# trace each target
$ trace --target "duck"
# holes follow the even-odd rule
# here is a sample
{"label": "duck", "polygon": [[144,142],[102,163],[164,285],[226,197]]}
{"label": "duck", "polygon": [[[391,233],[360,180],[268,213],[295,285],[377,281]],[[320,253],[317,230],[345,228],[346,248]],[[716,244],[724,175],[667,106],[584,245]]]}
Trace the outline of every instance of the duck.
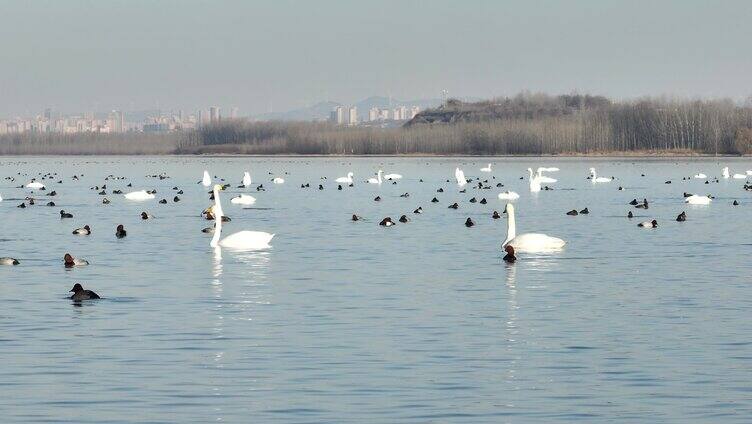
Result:
{"label": "duck", "polygon": [[166,199],[162,199],[157,203],[162,204],[166,204],[168,203]]}
{"label": "duck", "polygon": [[140,215],[142,220],[147,220],[151,218],[151,214],[150,216],[146,211],[142,211]]}
{"label": "duck", "polygon": [[409,222],[409,218],[405,215],[403,215],[399,218],[399,222],[404,223],[405,223]]}
{"label": "duck", "polygon": [[589,214],[589,210],[587,207],[583,209],[578,213],[583,214]]}
{"label": "duck", "polygon": [[686,213],[683,211],[677,216],[676,221],[678,222],[682,222],[686,221]]}
{"label": "duck", "polygon": [[67,253],[64,256],[64,264],[66,268],[69,268],[79,266],[85,266],[89,265],[89,262],[83,259],[80,259],[74,258],[71,254]]}
{"label": "duck", "polygon": [[516,260],[515,251],[513,246],[509,245],[508,245],[504,247],[506,254],[503,258],[504,261],[510,263],[514,263]]}
{"label": "duck", "polygon": [[465,226],[469,228],[475,225],[475,224],[472,220],[472,219],[468,217],[465,222]]}
{"label": "duck", "polygon": [[20,263],[17,259],[10,257],[0,257],[0,265],[19,265]]}
{"label": "duck", "polygon": [[340,177],[335,180],[335,182],[340,183],[344,183],[349,184],[353,183],[353,179],[354,173],[352,172],[348,172],[346,177]]}
{"label": "duck", "polygon": [[378,224],[381,226],[389,227],[395,225],[395,224],[390,217],[386,217]]}
{"label": "duck", "polygon": [[501,200],[516,200],[520,197],[518,193],[511,191],[506,191],[498,194],[498,198]]}
{"label": "duck", "polygon": [[136,201],[142,201],[154,199],[155,197],[154,193],[149,191],[143,190],[135,191],[124,194],[124,196],[127,200]]}
{"label": "duck", "polygon": [[440,201],[435,197],[430,201],[433,203],[437,203]]}
{"label": "duck", "polygon": [[458,209],[459,206],[458,203],[453,203],[453,204],[448,206],[448,208],[455,209],[455,210]]}
{"label": "duck", "polygon": [[415,214],[422,214],[423,212],[422,207],[419,207],[412,212]]}
{"label": "duck", "polygon": [[685,198],[685,203],[689,204],[698,205],[709,205],[712,200],[709,196],[690,195],[692,196],[690,196]]}
{"label": "duck", "polygon": [[73,214],[65,212],[66,211],[62,210],[60,212],[60,218],[63,219],[69,218],[73,218]]}
{"label": "duck", "polygon": [[383,172],[382,170],[378,170],[376,178],[370,178],[366,181],[370,184],[376,184],[381,185],[382,183],[382,176]]}
{"label": "duck", "polygon": [[250,249],[257,250],[271,248],[270,243],[275,235],[265,232],[244,230],[229,235],[220,240],[222,230],[223,212],[220,201],[219,192],[223,187],[215,184],[213,192],[215,200],[214,211],[219,219],[215,219],[215,230],[214,235],[210,243],[210,247],[216,248],[221,247],[236,249]]}
{"label": "duck", "polygon": [[739,204],[740,203],[736,200],[735,199],[732,203],[733,206],[738,206]]}
{"label": "duck", "polygon": [[516,224],[513,204],[507,203],[506,207],[504,212],[508,215],[507,228],[507,237],[501,246],[505,247],[509,245],[513,246],[516,250],[532,252],[547,252],[561,249],[567,243],[559,238],[537,233],[516,234]]}
{"label": "duck", "polygon": [[362,220],[362,217],[359,216],[355,214],[353,214],[351,220],[355,222],[356,221]]}
{"label": "duck", "polygon": [[91,234],[91,230],[89,225],[85,225],[84,227],[73,230],[72,234],[77,235],[89,235]]}
{"label": "duck", "polygon": [[501,215],[497,212],[499,211],[494,211],[492,215],[492,218],[495,219],[500,219],[501,217]]}
{"label": "duck", "polygon": [[55,202],[51,201],[47,203],[46,206],[50,207],[54,207],[56,206]]}
{"label": "duck", "polygon": [[109,204],[112,202],[107,198],[103,198],[102,203],[103,204]]}
{"label": "duck", "polygon": [[653,219],[655,220],[649,221],[645,221],[638,224],[637,226],[643,228],[657,228],[658,225],[657,220]]}
{"label": "duck", "polygon": [[566,211],[566,215],[572,216],[576,216],[578,215],[578,211],[574,209],[567,212]]}
{"label": "duck", "polygon": [[632,211],[629,211],[627,215],[627,217],[631,219],[632,218],[635,216],[633,215]]}
{"label": "duck", "polygon": [[381,201],[381,197],[380,196],[376,196],[374,199],[374,201]]}
{"label": "duck", "polygon": [[127,233],[122,224],[118,224],[120,225],[117,225],[115,234],[117,238],[122,238],[126,237]]}
{"label": "duck", "polygon": [[90,290],[86,290],[77,282],[70,291],[74,294],[69,297],[69,299],[76,301],[88,300],[101,299],[98,294]]}
{"label": "duck", "polygon": [[251,205],[255,203],[256,202],[256,198],[252,196],[244,194],[241,194],[237,196],[230,199],[230,202],[233,204],[247,205]]}

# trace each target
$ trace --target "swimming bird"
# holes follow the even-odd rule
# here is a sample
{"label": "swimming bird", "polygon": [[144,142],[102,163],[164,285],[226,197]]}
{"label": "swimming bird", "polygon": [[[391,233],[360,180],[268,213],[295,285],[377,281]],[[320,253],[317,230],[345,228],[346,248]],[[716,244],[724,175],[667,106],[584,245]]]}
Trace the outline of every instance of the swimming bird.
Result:
{"label": "swimming bird", "polygon": [[541,183],[554,183],[558,180],[547,176],[545,176],[541,173],[550,168],[547,168],[539,167],[536,172],[536,175],[538,179]]}
{"label": "swimming bird", "polygon": [[583,214],[589,214],[589,210],[587,207],[583,209],[578,213]]}
{"label": "swimming bird", "polygon": [[422,207],[417,207],[419,208],[415,209],[413,213],[416,214],[422,214],[423,212]]}
{"label": "swimming bird", "polygon": [[495,219],[500,219],[501,217],[499,213],[497,212],[499,211],[494,211],[492,215],[492,218]]}
{"label": "swimming bird", "polygon": [[70,291],[74,294],[69,299],[76,301],[87,300],[100,299],[100,296],[94,292],[90,290],[86,290],[77,282]]}
{"label": "swimming bird", "polygon": [[578,215],[578,211],[574,209],[567,212],[566,211],[566,215],[572,216],[576,216]]}
{"label": "swimming bird", "polygon": [[698,179],[706,179],[707,177],[707,175],[703,173],[699,173],[695,175],[694,174],[693,178]]}
{"label": "swimming bird", "polygon": [[276,177],[272,179],[272,182],[275,184],[284,184],[285,181],[284,178],[278,177]]}
{"label": "swimming bird", "polygon": [[746,179],[747,177],[747,175],[745,174],[735,173],[734,175],[733,173],[733,178],[736,179]]}
{"label": "swimming bird", "polygon": [[237,196],[232,198],[231,198],[230,202],[233,204],[247,205],[251,205],[255,203],[256,202],[256,198],[252,196],[244,194],[241,194]]}
{"label": "swimming bird", "polygon": [[631,219],[632,218],[635,216],[633,215],[632,211],[629,211],[627,215],[627,217]]}
{"label": "swimming bird", "polygon": [[465,222],[465,226],[469,228],[475,225],[475,224],[472,220],[472,219],[468,217]]}
{"label": "swimming bird", "polygon": [[678,222],[682,222],[686,221],[686,213],[683,211],[677,216],[676,221]]}
{"label": "swimming bird", "polygon": [[399,218],[399,222],[404,223],[405,223],[409,222],[409,218],[405,215],[403,215]]}
{"label": "swimming bird", "polygon": [[123,196],[128,200],[137,201],[143,201],[148,200],[156,198],[153,193],[145,190],[141,190],[139,191],[135,191],[127,193]]}
{"label": "swimming bird", "polygon": [[539,178],[535,175],[534,174],[532,168],[528,168],[529,176],[529,187],[531,192],[540,192],[541,190],[541,182]]}
{"label": "swimming bird", "polygon": [[613,178],[607,177],[597,177],[596,173],[595,168],[590,168],[591,177],[591,181],[594,183],[605,183],[610,182],[614,179]]}
{"label": "swimming bird", "polygon": [[151,214],[150,216],[146,211],[142,211],[140,215],[142,220],[147,220],[151,218]]}
{"label": "swimming bird", "polygon": [[651,220],[653,221],[648,221],[642,222],[638,224],[638,227],[645,228],[657,228],[658,224],[656,220]]}
{"label": "swimming bird", "polygon": [[455,171],[455,177],[458,185],[461,187],[467,184],[467,181],[464,173],[458,166]]}
{"label": "swimming bird", "polygon": [[380,226],[384,226],[389,227],[395,225],[395,224],[390,217],[385,217],[379,224]]}
{"label": "swimming bird", "polygon": [[69,218],[73,218],[73,214],[65,212],[66,211],[62,210],[60,212],[60,218],[62,219]]}
{"label": "swimming bird", "polygon": [[492,165],[493,164],[489,163],[488,166],[480,169],[481,172],[492,172]]}
{"label": "swimming bird", "polygon": [[728,179],[730,176],[729,171],[729,167],[726,167],[722,168],[722,176],[724,179]]}
{"label": "swimming bird", "polygon": [[501,200],[516,200],[520,197],[518,193],[511,191],[506,191],[498,194],[498,198]]}
{"label": "swimming bird", "polygon": [[563,247],[567,243],[559,238],[549,236],[544,234],[534,233],[516,234],[516,224],[513,204],[508,203],[504,212],[508,214],[507,229],[507,237],[501,246],[505,247],[509,245],[513,246],[516,250],[532,252],[541,252],[557,250]]}
{"label": "swimming bird", "polygon": [[735,199],[732,203],[733,206],[738,206],[739,204],[740,203],[736,200]]}
{"label": "swimming bird", "polygon": [[248,187],[252,184],[252,180],[249,172],[245,171],[242,179],[242,183],[243,187],[247,188]]}
{"label": "swimming bird", "polygon": [[17,259],[9,257],[0,257],[0,265],[17,265],[21,263],[17,260]]}
{"label": "swimming bird", "polygon": [[64,264],[66,268],[69,268],[77,266],[85,266],[89,265],[89,262],[83,259],[80,259],[74,258],[71,254],[67,253],[64,256]]}
{"label": "swimming bird", "polygon": [[448,208],[455,209],[455,210],[458,209],[459,206],[458,203],[453,203],[453,204],[448,206]]}
{"label": "swimming bird", "polygon": [[45,187],[45,185],[37,181],[33,180],[25,186],[27,187],[25,188],[36,189],[44,189]]}
{"label": "swimming bird", "polygon": [[504,247],[505,252],[506,250],[506,254],[503,258],[504,261],[510,263],[514,263],[516,260],[515,251],[513,246],[509,245],[508,245]]}
{"label": "swimming bird", "polygon": [[709,205],[712,200],[711,198],[707,196],[692,195],[690,196],[685,198],[685,203],[696,205]]}
{"label": "swimming bird", "polygon": [[354,173],[349,171],[346,177],[340,177],[335,180],[335,182],[340,183],[352,184],[353,183],[353,179]]}
{"label": "swimming bird", "polygon": [[362,220],[362,217],[359,216],[355,214],[353,214],[351,220],[353,221],[357,221]]}
{"label": "swimming bird", "polygon": [[89,235],[91,234],[91,230],[89,226],[90,225],[85,225],[84,227],[75,229],[72,233],[72,234],[77,235]]}
{"label": "swimming bird", "polygon": [[275,235],[266,232],[254,231],[242,231],[231,234],[220,240],[222,225],[223,212],[218,192],[222,189],[220,185],[215,185],[213,192],[215,201],[214,212],[219,219],[215,219],[215,232],[210,244],[211,247],[222,247],[240,249],[265,249],[270,247],[269,243]]}
{"label": "swimming bird", "polygon": [[115,234],[117,238],[121,238],[126,237],[127,233],[122,224],[118,224],[120,225],[117,225]]}
{"label": "swimming bird", "polygon": [[203,173],[202,184],[203,186],[208,187],[211,185],[212,181],[211,177],[208,171],[206,169]]}
{"label": "swimming bird", "polygon": [[378,170],[377,174],[377,178],[370,178],[366,181],[370,184],[376,184],[381,185],[382,183],[382,176],[383,172],[382,170]]}
{"label": "swimming bird", "polygon": [[396,180],[401,179],[404,177],[400,174],[395,173],[392,173],[384,175],[384,179],[389,180]]}

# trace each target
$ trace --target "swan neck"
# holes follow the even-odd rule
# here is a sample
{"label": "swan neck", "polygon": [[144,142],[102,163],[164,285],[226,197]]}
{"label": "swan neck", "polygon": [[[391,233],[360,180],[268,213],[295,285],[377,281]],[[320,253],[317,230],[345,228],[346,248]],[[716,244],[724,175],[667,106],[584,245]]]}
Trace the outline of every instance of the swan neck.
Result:
{"label": "swan neck", "polygon": [[507,213],[508,217],[507,224],[507,236],[505,241],[503,244],[504,246],[516,237],[516,225],[513,207],[507,207]]}
{"label": "swan neck", "polygon": [[215,203],[214,211],[215,223],[215,228],[214,235],[210,243],[210,247],[217,247],[221,235],[222,225],[223,209],[222,211],[219,195],[219,191],[215,188],[213,192]]}

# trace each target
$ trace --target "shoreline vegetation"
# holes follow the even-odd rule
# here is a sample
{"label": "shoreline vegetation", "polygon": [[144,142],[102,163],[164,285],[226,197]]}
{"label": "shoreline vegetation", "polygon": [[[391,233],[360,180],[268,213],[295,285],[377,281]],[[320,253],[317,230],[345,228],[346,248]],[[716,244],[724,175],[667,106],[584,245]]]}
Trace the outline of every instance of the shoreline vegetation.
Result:
{"label": "shoreline vegetation", "polygon": [[39,133],[8,134],[0,136],[0,155],[162,155],[166,154],[344,156],[621,156],[639,157],[743,155],[752,153],[752,105],[739,106],[728,100],[682,100],[654,98],[617,102],[601,96],[579,95],[522,94],[470,104],[451,99],[443,106],[422,112],[401,128],[344,127],[318,122],[250,122],[242,120],[227,120],[195,130],[160,134],[129,133],[121,134],[73,134]]}

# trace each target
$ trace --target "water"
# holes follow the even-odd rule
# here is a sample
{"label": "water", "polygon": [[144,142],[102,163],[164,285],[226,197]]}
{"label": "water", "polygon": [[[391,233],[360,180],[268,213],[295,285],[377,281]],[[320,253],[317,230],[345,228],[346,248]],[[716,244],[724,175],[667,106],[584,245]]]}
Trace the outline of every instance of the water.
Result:
{"label": "water", "polygon": [[[748,327],[752,303],[749,220],[752,203],[740,180],[722,180],[716,184],[680,180],[701,171],[718,177],[724,164],[742,174],[752,163],[736,159],[668,160],[494,159],[494,177],[506,187],[459,193],[453,181],[454,166],[461,165],[469,178],[489,160],[466,158],[54,158],[1,158],[2,177],[16,175],[16,182],[2,181],[0,256],[17,256],[22,265],[0,268],[0,411],[4,422],[463,422],[748,422],[752,412],[752,339]],[[214,252],[201,228],[210,225],[198,215],[210,202],[203,186],[197,185],[204,167],[237,186],[245,169],[267,188],[251,210],[228,203],[236,188],[221,193],[225,212],[233,218],[224,231],[252,229],[277,233],[268,252]],[[564,251],[550,255],[521,255],[511,267],[499,259],[507,221],[489,218],[505,206],[495,195],[506,188],[521,193],[516,205],[518,232],[542,232],[568,240]],[[57,193],[57,207],[16,208],[28,191],[14,187],[29,180],[15,173],[60,172],[64,183],[47,182]],[[109,193],[112,204],[103,206],[95,189],[109,173],[130,179],[107,182],[107,189],[154,189],[170,203],[132,203]],[[556,190],[532,195],[527,191],[526,167],[560,166]],[[77,306],[65,298],[76,281],[106,298]],[[376,186],[361,183],[379,168],[406,175],[400,184]],[[710,206],[684,206],[683,191],[717,196]],[[61,260],[65,252],[90,260],[91,266],[65,270]],[[590,166],[619,180],[595,186],[585,179]],[[337,191],[331,179],[355,171],[356,187]],[[376,225],[385,215],[395,219],[406,213],[413,221],[387,229]],[[652,203],[648,211],[634,210],[626,202],[645,197]],[[94,231],[90,237],[74,237],[70,231],[88,223]],[[660,222],[656,230],[637,229],[637,222],[650,218]],[[115,225],[124,223],[129,235],[120,241],[114,237]],[[172,203],[173,185],[185,190],[181,203]],[[571,218],[564,212],[585,207],[592,213]],[[271,185],[269,171],[288,180],[284,185]],[[59,220],[60,208],[75,214],[75,219]],[[164,181],[144,176],[162,172],[172,177]],[[673,220],[683,209],[689,217],[683,224]],[[487,205],[467,202],[472,197],[489,199]],[[140,211],[149,211],[155,219],[141,221]],[[473,229],[463,226],[468,216],[477,222]],[[624,217],[630,209],[640,213],[631,221]],[[368,220],[351,223],[353,212]],[[460,210],[446,209],[455,200]],[[424,215],[410,213],[421,205]]]}

